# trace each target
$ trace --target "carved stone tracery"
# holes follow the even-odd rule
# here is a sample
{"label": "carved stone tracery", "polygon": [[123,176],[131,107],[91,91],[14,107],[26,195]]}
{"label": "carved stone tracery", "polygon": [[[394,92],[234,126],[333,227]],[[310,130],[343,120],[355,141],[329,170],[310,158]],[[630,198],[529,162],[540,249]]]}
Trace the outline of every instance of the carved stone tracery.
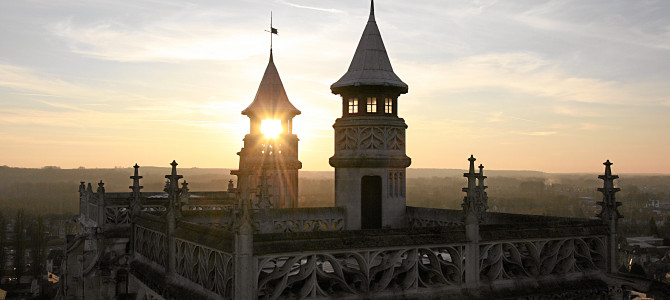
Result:
{"label": "carved stone tracery", "polygon": [[405,147],[405,131],[403,128],[387,126],[352,126],[350,127],[343,127],[335,129],[336,149],[341,150],[363,150],[372,149],[395,150],[403,151]]}
{"label": "carved stone tracery", "polygon": [[146,228],[141,226],[135,226],[135,251],[143,256],[147,259],[163,267],[167,267],[167,240],[164,233]]}
{"label": "carved stone tracery", "polygon": [[605,236],[592,237],[531,240],[485,243],[480,245],[480,278],[485,281],[492,281],[508,279],[533,278],[543,275],[583,272],[587,270],[601,270],[605,268]]}
{"label": "carved stone tracery", "polygon": [[294,255],[278,255],[258,257],[258,297],[264,299],[318,297],[338,297],[420,289],[462,285],[464,276],[464,245],[445,245],[427,248],[417,247],[398,249],[379,249],[363,251],[313,253]]}
{"label": "carved stone tracery", "polygon": [[206,247],[192,242],[177,238],[175,239],[176,247],[176,270],[177,274],[201,286],[206,289],[219,295],[226,299],[232,299],[233,271],[233,259],[232,254]]}

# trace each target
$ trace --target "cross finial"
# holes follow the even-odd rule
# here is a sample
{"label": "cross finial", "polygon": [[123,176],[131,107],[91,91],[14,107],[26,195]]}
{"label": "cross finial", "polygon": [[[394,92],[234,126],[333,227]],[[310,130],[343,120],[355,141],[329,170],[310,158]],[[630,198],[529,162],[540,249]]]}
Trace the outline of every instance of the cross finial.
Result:
{"label": "cross finial", "polygon": [[613,163],[611,163],[608,159],[607,161],[602,164],[606,166],[605,173],[606,176],[611,176],[611,165],[613,165]]}
{"label": "cross finial", "polygon": [[470,160],[469,173],[474,173],[474,163],[476,160],[472,154],[471,154],[470,158],[468,158],[469,162]]}
{"label": "cross finial", "polygon": [[176,161],[177,160],[172,160],[174,161],[170,164],[172,167],[172,175],[176,175],[177,173],[176,168],[178,164]]}

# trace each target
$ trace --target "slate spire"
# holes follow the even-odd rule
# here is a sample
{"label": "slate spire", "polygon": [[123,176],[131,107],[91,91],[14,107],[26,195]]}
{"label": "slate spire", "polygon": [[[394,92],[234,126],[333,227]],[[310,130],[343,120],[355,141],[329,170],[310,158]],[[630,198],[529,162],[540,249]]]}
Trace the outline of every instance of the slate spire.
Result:
{"label": "slate spire", "polygon": [[291,118],[302,113],[298,109],[293,106],[289,100],[273,60],[272,49],[270,53],[269,61],[253,102],[241,113],[244,115],[254,115],[263,118],[271,117],[272,118],[280,118],[286,116]]}
{"label": "slate spire", "polygon": [[354,86],[381,86],[397,88],[402,93],[407,93],[409,87],[394,72],[375,19],[374,10],[374,2],[371,0],[371,5],[369,18],[348,70],[338,81],[331,85],[331,91],[336,94],[339,94],[343,88]]}

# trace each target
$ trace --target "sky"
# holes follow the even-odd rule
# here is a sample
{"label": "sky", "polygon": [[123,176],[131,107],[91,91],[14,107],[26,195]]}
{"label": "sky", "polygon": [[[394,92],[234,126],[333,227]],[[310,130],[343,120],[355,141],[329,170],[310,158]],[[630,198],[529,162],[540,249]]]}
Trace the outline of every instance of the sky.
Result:
{"label": "sky", "polygon": [[[333,153],[333,123],[341,113],[340,99],[328,87],[346,72],[368,17],[368,0],[179,1],[175,0],[24,0],[0,2],[0,164],[15,167],[59,166],[63,168],[94,167],[167,166],[174,159],[183,167],[208,167],[237,168],[242,139],[249,129],[249,119],[239,113],[252,102],[268,60],[270,11],[279,34],[274,39],[274,59],[291,102],[303,113],[294,119],[294,131],[300,139],[300,157],[304,170],[332,170],[327,161]],[[399,114],[407,122],[407,152],[414,168],[466,168],[471,153],[488,169],[535,170],[550,172],[602,172],[605,159],[612,160],[614,173],[670,173],[670,2],[664,0],[508,1],[379,0],[375,2],[376,19],[396,74],[409,85],[409,93],[399,97]]]}

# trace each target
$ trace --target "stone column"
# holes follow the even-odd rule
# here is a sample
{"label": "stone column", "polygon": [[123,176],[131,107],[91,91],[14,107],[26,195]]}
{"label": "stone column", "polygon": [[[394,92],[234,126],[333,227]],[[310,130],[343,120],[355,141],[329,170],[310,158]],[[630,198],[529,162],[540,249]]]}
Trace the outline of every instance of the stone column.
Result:
{"label": "stone column", "polygon": [[92,186],[90,182],[87,184],[86,193],[86,204],[87,208],[86,211],[86,215],[87,219],[93,221],[92,214],[94,214],[93,210],[94,210],[93,204],[91,203],[95,200],[92,199],[93,193]]}
{"label": "stone column", "polygon": [[141,213],[142,209],[141,190],[144,187],[140,185],[140,180],[143,176],[139,176],[139,165],[135,163],[134,168],[134,175],[129,178],[133,179],[133,185],[128,187],[132,190],[131,194],[129,206],[130,225],[131,229],[130,240],[130,253],[134,255],[135,241],[135,222],[137,218]]}
{"label": "stone column", "polygon": [[86,193],[86,189],[85,182],[81,181],[83,182],[80,182],[79,190],[79,195],[80,199],[79,203],[80,211],[80,219],[87,215],[87,206]]}
{"label": "stone column", "polygon": [[243,199],[241,205],[241,215],[236,220],[233,258],[234,260],[234,281],[233,298],[241,300],[248,299],[252,299],[256,297],[256,281],[254,276],[256,267],[253,258],[253,225],[252,225],[248,199]]}
{"label": "stone column", "polygon": [[[467,242],[465,251],[466,255],[465,268],[465,282],[468,289],[476,289],[479,284],[480,263],[479,262],[479,244],[480,240],[479,227],[480,221],[486,208],[483,202],[485,195],[484,189],[486,188],[484,185],[483,166],[480,166],[480,173],[475,173],[474,163],[476,159],[472,156],[469,158],[470,164],[468,173],[464,173],[464,177],[468,178],[468,187],[462,190],[467,194],[462,205],[464,215],[463,220],[465,224],[465,231]],[[476,179],[479,179],[479,188],[477,185]]]}
{"label": "stone column", "polygon": [[603,201],[597,203],[602,207],[602,211],[598,215],[599,218],[609,226],[609,231],[607,245],[607,273],[616,273],[618,269],[617,266],[617,239],[618,219],[623,218],[623,216],[619,213],[618,208],[622,203],[615,200],[615,193],[621,190],[614,187],[614,179],[618,179],[619,175],[613,175],[611,169],[612,163],[608,160],[604,163],[605,167],[605,175],[599,175],[598,178],[603,180],[603,187],[598,189],[603,195]]}
{"label": "stone column", "polygon": [[99,228],[104,228],[104,226],[106,219],[105,210],[104,197],[105,191],[104,184],[102,180],[98,183],[97,194],[97,218],[96,222],[97,222]]}
{"label": "stone column", "polygon": [[176,273],[176,251],[175,236],[174,236],[177,224],[177,219],[181,217],[181,212],[180,195],[181,191],[178,180],[184,177],[182,175],[178,175],[176,167],[178,165],[175,160],[171,163],[172,169],[171,174],[164,177],[168,179],[168,183],[165,190],[168,194],[169,201],[166,216],[166,238],[168,253],[167,258],[167,268],[166,272],[168,277],[173,277]]}

